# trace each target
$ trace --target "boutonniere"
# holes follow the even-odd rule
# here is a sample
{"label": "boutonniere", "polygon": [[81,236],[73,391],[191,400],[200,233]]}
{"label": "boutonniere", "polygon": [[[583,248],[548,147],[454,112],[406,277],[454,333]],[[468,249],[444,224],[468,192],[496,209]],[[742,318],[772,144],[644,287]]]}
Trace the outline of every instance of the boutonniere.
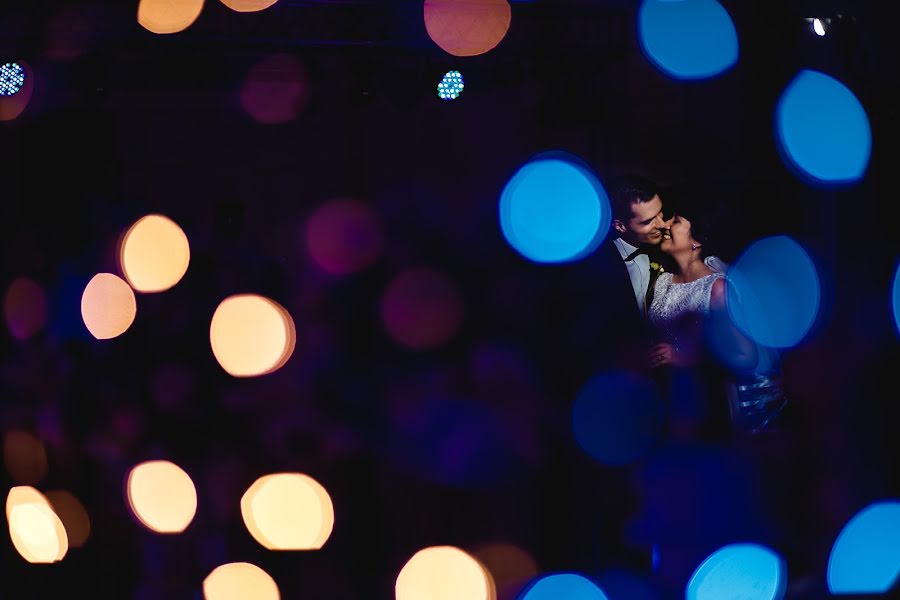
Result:
{"label": "boutonniere", "polygon": [[646,293],[643,307],[645,316],[646,316],[652,303],[654,295],[655,285],[659,277],[664,270],[661,264],[652,260],[650,263],[650,279]]}

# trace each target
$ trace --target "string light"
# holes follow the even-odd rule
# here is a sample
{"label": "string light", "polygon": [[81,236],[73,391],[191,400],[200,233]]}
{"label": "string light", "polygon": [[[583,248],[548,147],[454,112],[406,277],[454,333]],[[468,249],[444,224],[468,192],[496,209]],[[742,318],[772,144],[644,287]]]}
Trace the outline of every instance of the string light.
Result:
{"label": "string light", "polygon": [[24,85],[25,77],[25,71],[18,63],[5,63],[0,68],[0,96],[11,96],[19,92]]}
{"label": "string light", "polygon": [[464,88],[464,81],[460,72],[456,70],[452,70],[446,73],[437,87],[439,97],[444,100],[454,100],[461,94]]}

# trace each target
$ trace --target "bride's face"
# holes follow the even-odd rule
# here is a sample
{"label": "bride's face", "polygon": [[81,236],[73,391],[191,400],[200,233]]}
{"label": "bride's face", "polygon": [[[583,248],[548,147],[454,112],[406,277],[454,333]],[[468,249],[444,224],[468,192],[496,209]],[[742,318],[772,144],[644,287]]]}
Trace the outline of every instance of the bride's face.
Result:
{"label": "bride's face", "polygon": [[663,235],[663,239],[659,248],[664,252],[670,254],[674,254],[684,250],[690,251],[694,241],[691,236],[691,222],[684,217],[676,214],[673,218],[664,224],[668,229],[668,233]]}

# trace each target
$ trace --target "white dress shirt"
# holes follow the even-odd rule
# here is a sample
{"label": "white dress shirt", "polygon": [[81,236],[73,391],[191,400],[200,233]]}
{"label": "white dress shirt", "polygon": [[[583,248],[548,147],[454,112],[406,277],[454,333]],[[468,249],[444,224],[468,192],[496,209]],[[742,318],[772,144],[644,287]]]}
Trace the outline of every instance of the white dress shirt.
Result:
{"label": "white dress shirt", "polygon": [[626,266],[629,277],[631,281],[635,296],[636,303],[639,311],[643,314],[644,306],[644,302],[649,284],[650,274],[650,262],[648,254],[641,254],[630,260],[624,260],[638,248],[626,242],[620,238],[616,238],[613,242],[618,250]]}

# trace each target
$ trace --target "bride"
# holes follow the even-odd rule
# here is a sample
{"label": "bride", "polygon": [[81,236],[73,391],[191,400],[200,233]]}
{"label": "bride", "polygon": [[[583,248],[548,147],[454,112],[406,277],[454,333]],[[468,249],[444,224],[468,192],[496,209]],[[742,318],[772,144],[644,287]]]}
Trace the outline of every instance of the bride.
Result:
{"label": "bride", "polygon": [[683,216],[676,215],[666,223],[660,249],[668,263],[669,270],[660,273],[656,279],[647,315],[657,340],[648,353],[648,363],[657,373],[669,392],[676,431],[690,430],[692,436],[715,420],[709,414],[721,413],[729,406],[734,420],[735,408],[728,395],[729,387],[737,375],[751,372],[759,363],[757,346],[738,331],[729,318],[726,303],[726,274],[710,268],[718,263],[706,256],[705,236],[693,234],[691,222]]}

